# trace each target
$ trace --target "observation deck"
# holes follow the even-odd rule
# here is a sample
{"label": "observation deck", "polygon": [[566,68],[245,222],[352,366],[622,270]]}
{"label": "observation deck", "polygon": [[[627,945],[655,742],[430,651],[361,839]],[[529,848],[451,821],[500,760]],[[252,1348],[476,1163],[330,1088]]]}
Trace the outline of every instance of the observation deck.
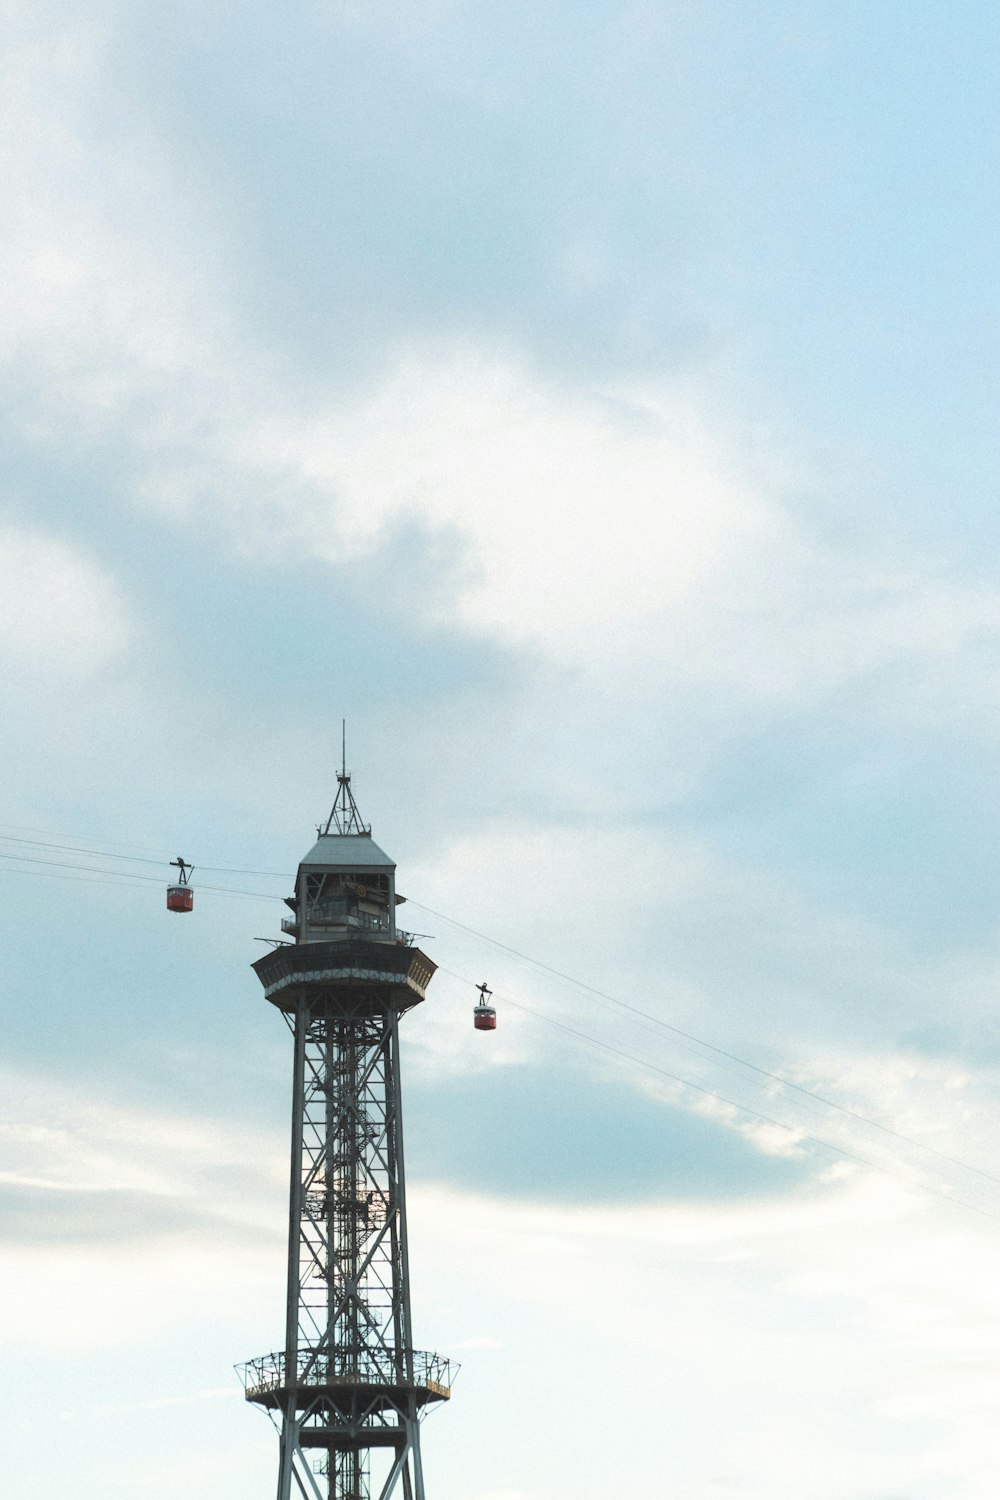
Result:
{"label": "observation deck", "polygon": [[268,1000],[286,1013],[294,1012],[299,995],[305,990],[314,996],[317,989],[328,989],[339,994],[356,992],[359,1000],[367,993],[390,988],[401,1011],[421,1002],[437,966],[419,949],[413,947],[404,939],[375,941],[361,937],[347,940],[280,945],[252,964]]}
{"label": "observation deck", "polygon": [[361,1349],[352,1354],[341,1351],[311,1355],[306,1351],[300,1353],[296,1375],[290,1382],[286,1377],[286,1355],[281,1351],[263,1355],[238,1367],[247,1400],[272,1410],[285,1410],[288,1391],[299,1392],[305,1401],[322,1394],[341,1401],[345,1396],[362,1397],[366,1410],[395,1409],[412,1394],[418,1406],[450,1399],[451,1387],[460,1366],[437,1353],[386,1348],[382,1349]]}

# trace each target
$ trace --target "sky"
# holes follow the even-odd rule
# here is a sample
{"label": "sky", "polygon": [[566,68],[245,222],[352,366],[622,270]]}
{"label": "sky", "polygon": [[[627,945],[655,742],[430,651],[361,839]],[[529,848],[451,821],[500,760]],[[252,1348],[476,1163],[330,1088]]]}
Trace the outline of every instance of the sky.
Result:
{"label": "sky", "polygon": [[[278,930],[293,872],[334,798],[342,732],[360,810],[397,864],[402,918],[440,969],[402,1037],[415,1338],[462,1363],[452,1401],[427,1419],[422,1451],[431,1500],[994,1500],[1000,1486],[1000,1023],[996,1014],[1000,711],[996,378],[1000,17],[977,0],[617,0],[235,3],[231,0],[0,0],[0,755],[0,864],[6,978],[0,1051],[0,1386],[6,1418],[4,1485],[27,1500],[57,1491],[85,1500],[263,1500],[274,1493],[278,1444],[232,1368],[280,1341],[291,1062],[287,1034],[248,967]],[[194,914],[169,916],[162,892],[178,853],[196,866]],[[497,1033],[473,1032],[475,983],[496,993]]]}

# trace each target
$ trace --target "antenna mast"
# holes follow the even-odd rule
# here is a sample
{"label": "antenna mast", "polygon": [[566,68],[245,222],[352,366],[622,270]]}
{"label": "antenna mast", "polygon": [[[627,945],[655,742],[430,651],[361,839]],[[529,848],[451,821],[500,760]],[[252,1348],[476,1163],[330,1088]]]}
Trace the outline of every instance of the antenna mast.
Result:
{"label": "antenna mast", "polygon": [[331,831],[341,836],[352,835],[371,836],[371,826],[364,824],[357,807],[351,787],[351,777],[346,768],[346,718],[342,723],[342,769],[337,773],[338,789],[334,804],[325,825],[317,825],[317,831],[320,836],[330,835]]}

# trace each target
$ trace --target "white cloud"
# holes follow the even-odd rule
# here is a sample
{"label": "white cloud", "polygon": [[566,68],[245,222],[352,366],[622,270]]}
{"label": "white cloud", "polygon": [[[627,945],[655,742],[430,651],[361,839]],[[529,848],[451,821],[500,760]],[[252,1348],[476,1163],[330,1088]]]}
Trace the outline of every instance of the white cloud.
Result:
{"label": "white cloud", "polygon": [[218,297],[220,225],[218,194],[208,195],[192,162],[179,159],[116,67],[120,27],[114,2],[90,10],[45,3],[15,8],[7,40],[7,80],[0,118],[0,167],[5,185],[5,210],[0,229],[0,359],[19,386],[19,417],[34,437],[104,436],[126,418],[152,442],[162,431],[164,415],[149,398],[167,403],[188,422],[199,419],[213,387],[215,411],[226,388],[217,364],[227,327],[223,298]]}
{"label": "white cloud", "polygon": [[[307,414],[262,371],[250,329],[238,344],[229,321],[236,255],[226,236],[224,187],[204,183],[140,105],[129,111],[113,85],[116,9],[42,4],[4,7],[17,24],[3,103],[0,356],[20,398],[11,415],[32,441],[114,437],[135,480],[136,499],[183,525],[229,523],[232,550],[298,549],[329,561],[363,564],[409,518],[437,531],[452,566],[418,603],[425,621],[479,634],[541,662],[531,713],[570,751],[557,774],[616,819],[624,795],[572,763],[580,718],[592,713],[613,740],[636,698],[658,704],[657,751],[678,689],[715,692],[742,733],[749,705],[802,704],[893,663],[911,673],[902,695],[915,714],[937,714],[936,682],[962,699],[968,652],[994,645],[1000,620],[995,588],[920,556],[873,558],[817,540],[792,497],[811,482],[684,386],[570,389],[515,354],[457,344],[409,345],[355,392],[321,388]],[[999,1466],[991,1423],[999,1370],[992,1231],[982,1231],[889,1179],[852,1169],[783,1202],[589,1213],[533,1209],[414,1189],[415,1288],[465,1332],[470,1428],[483,1416],[480,1453],[503,1423],[487,1401],[476,1407],[476,1372],[509,1357],[498,1393],[522,1401],[526,1380],[585,1455],[595,1367],[624,1426],[647,1391],[649,1431],[659,1431],[665,1382],[675,1392],[687,1494],[801,1494],[838,1500],[945,1476],[939,1492],[989,1500],[981,1478]],[[510,822],[476,829],[406,877],[445,911],[459,892],[483,892],[491,929],[544,956],[632,996],[664,998],[681,1024],[715,998],[724,1044],[733,1033],[817,1041],[795,1076],[959,1154],[992,1143],[982,1080],[952,1068],[865,1056],[859,1015],[847,1018],[858,1049],[838,1051],[821,1033],[844,1024],[845,1010],[806,1006],[803,997],[878,993],[883,1032],[943,981],[888,950],[874,923],[824,913],[780,881],[726,864],[700,840],[602,827],[599,835]],[[192,1348],[205,1328],[266,1302],[279,1314],[284,1143],[202,1120],[105,1104],[6,1077],[0,1186],[69,1206],[61,1226],[38,1213],[35,1245],[8,1243],[0,1254],[0,1328],[34,1350],[156,1344],[175,1325]],[[108,765],[144,806],[151,785],[173,818],[188,767],[171,767],[175,717],[188,712],[204,805],[256,807],[276,765],[302,764],[298,726],[257,733],[158,681],[93,692],[93,674],[120,663],[140,635],[129,596],[97,557],[41,529],[1,528],[3,662],[31,675],[29,728],[9,761],[30,760],[39,800],[107,786]],[[111,1217],[73,1244],[74,1212],[118,1194],[165,1209],[131,1239]],[[466,1066],[451,1015],[427,1006],[420,1034],[426,1068]],[[768,1151],[787,1150],[789,1138],[710,1100],[698,1106]],[[502,1005],[491,1063],[514,1067],[533,1047]],[[902,1429],[897,1452],[838,1437],[871,1417]],[[62,778],[38,754],[76,709]],[[614,1483],[637,1499],[662,1493],[660,1470]],[[831,1396],[829,1426],[809,1408],[802,1368]],[[541,1495],[513,1474],[488,1481],[493,1498]],[[711,1440],[721,1392],[737,1409],[725,1444]],[[985,962],[971,975],[984,1014],[997,978]],[[692,739],[705,757],[716,743],[688,701]],[[504,958],[497,986],[523,993],[524,969]],[[761,1417],[762,1392],[789,1410],[780,1432]],[[581,286],[602,271],[585,253],[565,265]],[[761,954],[767,984],[732,998]],[[50,676],[50,721],[40,728],[38,677]],[[698,1444],[728,1477],[698,1470]],[[658,764],[648,783],[659,791],[676,769]],[[92,716],[61,689],[80,681]],[[457,1475],[450,1494],[467,1500],[467,1475]]]}
{"label": "white cloud", "polygon": [[[2,1076],[3,1115],[0,1119],[0,1181],[21,1183],[75,1196],[123,1192],[174,1201],[196,1207],[211,1181],[212,1213],[245,1224],[262,1220],[270,1206],[268,1191],[280,1195],[288,1175],[284,1159],[269,1136],[249,1125],[241,1129],[222,1121],[116,1103],[93,1097],[84,1089],[16,1073],[6,1067]],[[257,1195],[247,1195],[246,1170],[250,1171]]]}
{"label": "white cloud", "polygon": [[401,361],[363,401],[345,403],[292,440],[310,480],[335,492],[339,544],[355,551],[370,544],[389,524],[410,513],[455,531],[469,542],[469,574],[458,601],[461,619],[473,627],[518,643],[544,644],[561,655],[578,649],[580,636],[631,645],[648,616],[689,596],[726,554],[737,553],[774,522],[769,508],[697,414],[682,401],[669,401],[655,411],[611,394],[562,391],[516,363],[445,349],[416,351]]}
{"label": "white cloud", "polygon": [[[455,1396],[473,1400],[463,1420],[479,1423],[476,1382],[491,1381],[487,1394],[496,1402],[514,1369],[531,1364],[537,1422],[559,1425],[569,1454],[583,1443],[598,1399],[604,1420],[630,1422],[632,1433],[659,1432],[654,1414],[668,1397],[674,1416],[669,1435],[672,1478],[681,1494],[728,1493],[746,1500],[807,1492],[813,1500],[838,1500],[877,1492],[908,1493],[933,1473],[951,1473],[954,1494],[986,1500],[979,1483],[996,1458],[996,1441],[988,1414],[1000,1357],[1000,1309],[988,1283],[993,1233],[943,1220],[889,1181],[864,1176],[779,1202],[564,1211],[423,1191],[411,1214],[417,1286],[435,1288],[457,1263],[489,1270],[462,1299],[457,1315],[503,1329],[506,1347],[494,1356],[470,1354]],[[621,1481],[630,1494],[657,1494],[653,1472],[660,1451],[653,1438],[630,1445]],[[934,1402],[954,1366],[967,1401]],[[533,1455],[540,1494],[553,1484],[547,1455]],[[498,1486],[519,1477],[516,1464],[506,1459],[495,1476]],[[601,1470],[600,1457],[591,1460],[587,1483]],[[594,1370],[604,1375],[599,1397],[594,1394]],[[781,1442],[777,1444],[774,1412],[780,1411]]]}
{"label": "white cloud", "polygon": [[181,1321],[210,1326],[210,1321],[233,1322],[246,1302],[263,1300],[280,1279],[282,1256],[261,1254],[259,1247],[248,1247],[235,1257],[236,1242],[223,1248],[202,1246],[193,1238],[185,1242],[167,1240],[134,1249],[99,1245],[91,1249],[36,1244],[29,1248],[7,1246],[0,1253],[0,1318],[6,1347],[24,1346],[53,1355],[66,1350],[100,1351],[124,1345],[147,1344]]}
{"label": "white cloud", "polygon": [[4,580],[0,596],[0,652],[8,665],[32,672],[49,670],[76,678],[93,674],[122,655],[135,639],[136,627],[132,612],[117,582],[100,563],[59,538],[33,530],[0,524],[0,574]]}
{"label": "white cloud", "polygon": [[337,562],[363,557],[402,522],[415,517],[447,538],[463,564],[424,605],[437,624],[452,620],[511,646],[526,647],[574,674],[580,690],[620,699],[700,685],[751,701],[809,700],[891,663],[950,671],[966,649],[1000,632],[1000,597],[992,586],[954,575],[925,557],[855,555],[847,548],[821,544],[796,515],[791,493],[811,482],[774,449],[764,452],[711,412],[708,395],[671,387],[569,389],[514,358],[453,346],[411,348],[355,395],[321,399],[306,419],[275,404],[246,431],[219,435],[230,462],[272,474],[271,504],[286,512],[290,530],[318,556]]}
{"label": "white cloud", "polygon": [[[671,1463],[687,1493],[709,1493],[701,1433],[726,1408],[724,1437],[713,1445],[711,1472],[750,1500],[798,1480],[796,1452],[822,1453],[824,1470],[810,1494],[818,1500],[865,1494],[863,1476],[897,1471],[901,1484],[934,1473],[952,1474],[956,1496],[977,1500],[976,1467],[995,1457],[991,1412],[1000,1366],[1000,1308],[993,1283],[993,1234],[928,1205],[887,1178],[855,1172],[776,1199],[575,1208],[497,1200],[415,1182],[410,1193],[410,1240],[419,1338],[466,1364],[448,1420],[462,1425],[457,1461],[514,1412],[507,1409],[530,1366],[537,1420],[565,1432],[569,1453],[583,1453],[594,1407],[594,1371],[603,1371],[601,1408],[608,1421],[633,1421],[646,1431],[667,1390],[678,1421],[671,1437]],[[278,1314],[284,1258],[278,1233],[284,1212],[273,1174],[267,1169],[243,1197],[243,1221],[222,1234],[197,1227],[123,1244],[112,1233],[86,1246],[40,1235],[30,1248],[8,1243],[0,1256],[0,1325],[6,1346],[89,1356],[172,1338],[172,1379],[177,1382],[196,1342],[247,1339],[247,1328]],[[117,1178],[213,1211],[237,1152],[250,1162],[270,1156],[238,1130],[63,1093],[33,1080],[8,1079],[5,1093],[21,1133],[8,1136],[9,1159],[28,1175],[47,1160],[88,1191]],[[492,1488],[541,1496],[555,1482],[553,1454],[531,1453],[531,1444],[497,1453]],[[463,1496],[444,1426],[435,1423],[429,1449],[445,1495]],[[624,1475],[630,1493],[644,1494],[656,1467],[656,1442],[631,1445]],[[788,1453],[780,1460],[761,1435],[778,1404]],[[184,1389],[154,1380],[142,1403],[150,1411],[170,1404]],[[113,1411],[136,1397],[111,1381],[102,1402]],[[604,1473],[601,1459],[588,1461],[587,1484]],[[262,1471],[274,1465],[270,1450],[261,1453]]]}
{"label": "white cloud", "polygon": [[920,674],[952,683],[965,651],[1000,632],[1000,601],[994,588],[919,556],[862,557],[816,540],[791,497],[813,483],[772,440],[750,435],[713,407],[710,383],[570,388],[508,351],[437,341],[396,350],[361,390],[318,390],[308,411],[280,390],[250,338],[233,333],[240,258],[216,191],[116,79],[113,22],[68,17],[55,10],[19,13],[0,152],[9,205],[0,230],[0,356],[23,393],[20,419],[32,433],[117,431],[135,450],[134,495],[181,525],[222,519],[236,551],[308,548],[320,559],[359,561],[410,518],[438,531],[456,565],[421,600],[425,619],[470,630],[549,661],[577,696],[621,705],[685,688],[708,688],[733,706],[809,701],[889,663],[908,664],[910,707],[934,712],[934,693],[913,687]]}
{"label": "white cloud", "polygon": [[180,1320],[239,1320],[241,1308],[258,1301],[280,1278],[283,1261],[280,1226],[287,1168],[281,1144],[250,1127],[242,1129],[213,1120],[107,1101],[79,1088],[7,1070],[2,1076],[3,1117],[0,1121],[0,1193],[18,1189],[0,1254],[0,1324],[4,1342],[58,1350],[100,1349],[147,1341]]}
{"label": "white cloud", "polygon": [[[814,983],[851,992],[861,982],[870,991],[876,970],[885,999],[906,988],[911,1007],[913,974],[875,923],[815,907],[793,882],[720,854],[704,836],[598,816],[590,823],[502,818],[483,822],[407,869],[406,888],[415,899],[409,922],[448,937],[449,949],[479,966],[487,961],[501,991],[508,984],[513,994],[552,989],[554,980],[499,950],[442,924],[416,906],[418,899],[484,933],[499,935],[515,949],[647,1010],[658,1009],[682,1026],[703,1012],[711,995],[716,1023],[745,1030],[752,1001],[754,1032],[768,1031],[769,1013],[790,1027],[792,1010]],[[600,1000],[563,987],[579,1017],[601,1015]],[[784,988],[767,998],[759,993],[757,963],[773,988],[773,968],[780,965]],[[809,1031],[815,1036],[817,1017],[809,1016]],[[455,907],[455,892],[464,893],[462,906]],[[727,986],[726,994],[713,994],[720,982]]]}
{"label": "white cloud", "polygon": [[[760,1155],[798,1160],[809,1174],[863,1170],[869,1164],[930,1205],[949,1197],[988,1215],[1000,1215],[997,1183],[988,1177],[1000,1140],[995,1121],[995,1060],[989,1056],[957,1061],[900,1044],[907,1031],[939,1020],[942,993],[952,994],[950,1024],[977,1028],[984,996],[980,985],[965,1008],[966,957],[930,965],[867,917],[838,914],[808,900],[793,881],[742,866],[699,836],[624,824],[526,823],[507,817],[482,824],[407,869],[405,889],[420,902],[539,961],[534,964],[412,905],[408,924],[435,935],[422,944],[444,967],[405,1040],[421,1079],[527,1065],[552,1069],[553,1086],[633,1089],[673,1110],[689,1111],[741,1136]],[[493,990],[499,1028],[486,1039],[471,1029],[472,985],[486,979]],[[574,1036],[546,1025],[544,1017],[569,1027]]]}

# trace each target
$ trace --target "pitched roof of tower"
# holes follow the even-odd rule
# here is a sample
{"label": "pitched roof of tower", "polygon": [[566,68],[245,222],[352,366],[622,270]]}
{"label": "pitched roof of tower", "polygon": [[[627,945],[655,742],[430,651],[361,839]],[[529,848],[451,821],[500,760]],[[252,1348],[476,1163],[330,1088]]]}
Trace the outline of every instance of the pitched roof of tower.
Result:
{"label": "pitched roof of tower", "polygon": [[376,867],[395,868],[395,863],[374,841],[369,834],[351,834],[321,833],[316,843],[300,863],[306,866],[315,866],[352,868]]}

